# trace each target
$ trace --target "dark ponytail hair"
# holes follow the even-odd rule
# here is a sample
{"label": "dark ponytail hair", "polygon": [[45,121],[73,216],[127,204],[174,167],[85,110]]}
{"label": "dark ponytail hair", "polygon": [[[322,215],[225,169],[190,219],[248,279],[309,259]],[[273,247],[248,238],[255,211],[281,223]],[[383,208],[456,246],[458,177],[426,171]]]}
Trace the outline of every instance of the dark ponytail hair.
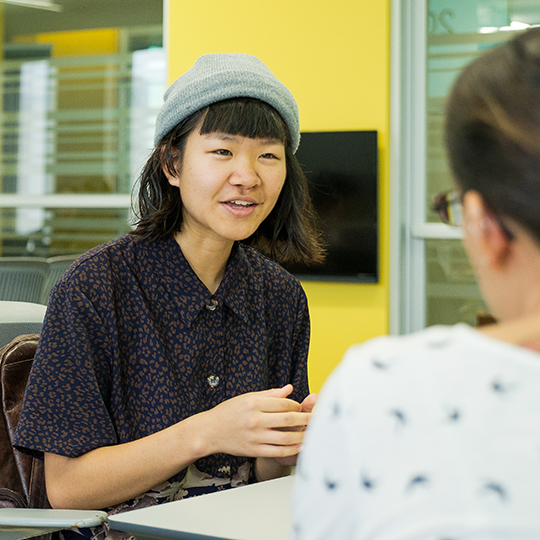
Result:
{"label": "dark ponytail hair", "polygon": [[540,242],[540,28],[533,28],[526,31],[504,44],[489,51],[474,61],[462,72],[454,86],[447,102],[445,137],[450,164],[457,183],[463,192],[474,190],[479,192],[492,212],[500,218],[507,217],[522,225]]}

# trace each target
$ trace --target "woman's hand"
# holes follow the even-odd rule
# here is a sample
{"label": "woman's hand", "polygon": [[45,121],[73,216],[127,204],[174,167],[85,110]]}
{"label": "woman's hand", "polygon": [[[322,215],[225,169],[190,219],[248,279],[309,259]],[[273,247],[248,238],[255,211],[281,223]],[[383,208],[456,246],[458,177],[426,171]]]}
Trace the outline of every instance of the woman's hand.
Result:
{"label": "woman's hand", "polygon": [[[318,395],[314,393],[310,393],[304,400],[301,404],[301,412],[311,413],[316,404],[318,399]],[[298,453],[287,457],[279,458],[275,458],[275,460],[280,466],[289,467],[295,466],[298,458]],[[305,425],[300,431],[305,431]]]}
{"label": "woman's hand", "polygon": [[201,444],[205,446],[199,450],[206,455],[221,452],[239,456],[282,458],[297,455],[303,438],[303,432],[308,422],[314,403],[311,395],[301,404],[286,397],[293,391],[292,385],[288,384],[282,388],[250,393],[237,396],[200,415],[205,417],[202,421],[207,427],[201,431]]}
{"label": "woman's hand", "polygon": [[310,393],[304,400],[301,404],[302,412],[306,412],[311,413],[316,404],[318,399],[318,395],[314,393]]}

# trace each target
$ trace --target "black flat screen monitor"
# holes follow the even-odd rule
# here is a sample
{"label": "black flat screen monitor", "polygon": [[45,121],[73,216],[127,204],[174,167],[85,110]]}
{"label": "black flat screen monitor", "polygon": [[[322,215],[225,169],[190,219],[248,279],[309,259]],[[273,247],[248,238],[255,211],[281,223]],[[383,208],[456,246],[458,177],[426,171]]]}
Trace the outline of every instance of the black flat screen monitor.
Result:
{"label": "black flat screen monitor", "polygon": [[308,179],[310,193],[317,215],[317,223],[327,250],[325,263],[318,265],[285,264],[286,268],[300,279],[327,281],[353,281],[374,283],[378,281],[378,151],[376,131],[345,131],[341,132],[302,132],[300,145],[296,155],[301,166]]}

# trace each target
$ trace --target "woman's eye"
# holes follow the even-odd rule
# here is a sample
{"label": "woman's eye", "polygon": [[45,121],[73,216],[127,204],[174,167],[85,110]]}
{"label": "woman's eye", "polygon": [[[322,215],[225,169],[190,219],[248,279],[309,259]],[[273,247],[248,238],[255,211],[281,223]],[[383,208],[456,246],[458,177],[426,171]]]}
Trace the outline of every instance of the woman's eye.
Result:
{"label": "woman's eye", "polygon": [[228,156],[233,154],[228,150],[226,149],[216,149],[218,150],[214,150],[213,153],[224,156]]}
{"label": "woman's eye", "polygon": [[261,157],[265,159],[278,159],[276,155],[271,153],[266,153],[261,155]]}

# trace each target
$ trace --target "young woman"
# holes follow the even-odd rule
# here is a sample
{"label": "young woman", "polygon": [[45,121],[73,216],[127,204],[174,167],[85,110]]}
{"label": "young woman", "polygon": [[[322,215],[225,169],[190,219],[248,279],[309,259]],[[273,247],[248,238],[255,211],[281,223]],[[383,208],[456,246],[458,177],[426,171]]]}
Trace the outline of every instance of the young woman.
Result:
{"label": "young woman", "polygon": [[[295,461],[315,399],[308,389],[306,364],[309,338],[309,318],[305,295],[298,281],[262,252],[281,262],[289,260],[314,261],[321,259],[321,250],[310,220],[312,212],[305,179],[294,156],[299,140],[298,108],[291,94],[257,58],[241,54],[204,55],[168,89],[156,126],[156,146],[140,179],[138,219],[134,232],[88,251],[68,271],[52,292],[17,432],[17,446],[44,456],[47,493],[53,508],[107,508],[114,512],[287,474]],[[86,532],[102,538],[105,532]]]}
{"label": "young woman", "polygon": [[308,430],[297,471],[293,539],[515,540],[532,540],[540,537],[540,132],[540,28],[534,28],[487,53],[462,71],[447,103],[446,144],[456,183],[456,195],[439,198],[439,209],[445,218],[462,215],[455,206],[462,206],[464,242],[484,297],[499,323],[479,331],[461,324],[453,327],[434,327],[407,337],[384,337],[351,349],[324,388]]}

